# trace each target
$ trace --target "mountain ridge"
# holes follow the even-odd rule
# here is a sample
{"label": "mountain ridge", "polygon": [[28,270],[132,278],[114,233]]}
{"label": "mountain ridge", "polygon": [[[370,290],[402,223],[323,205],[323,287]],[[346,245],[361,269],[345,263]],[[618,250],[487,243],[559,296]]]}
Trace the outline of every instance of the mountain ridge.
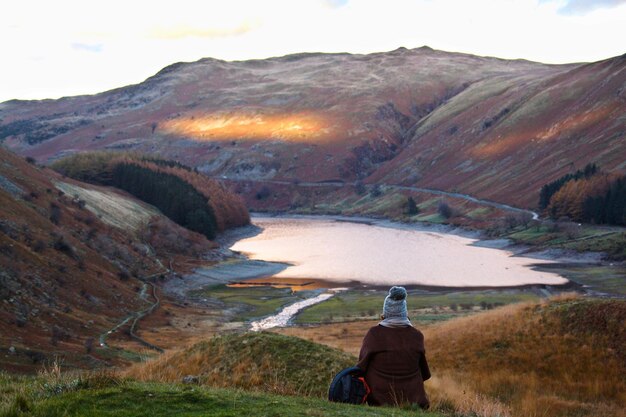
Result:
{"label": "mountain ridge", "polygon": [[[258,60],[224,61],[211,58],[169,65],[142,83],[93,95],[40,102],[7,102],[0,104],[0,138],[11,150],[48,162],[70,153],[96,149],[127,149],[162,155],[194,166],[207,175],[241,181],[258,178],[295,181],[361,180],[367,183],[390,183],[461,192],[527,208],[534,208],[540,186],[588,162],[598,162],[606,171],[624,171],[624,146],[626,65],[622,56],[592,63],[554,65],[438,51],[423,47],[362,55],[307,53]],[[571,145],[581,146],[585,152],[570,152]]]}

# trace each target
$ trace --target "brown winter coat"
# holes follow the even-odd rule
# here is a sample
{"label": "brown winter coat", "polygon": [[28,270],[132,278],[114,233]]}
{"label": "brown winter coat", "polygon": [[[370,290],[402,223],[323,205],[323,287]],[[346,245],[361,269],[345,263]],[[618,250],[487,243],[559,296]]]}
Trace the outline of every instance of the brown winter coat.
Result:
{"label": "brown winter coat", "polygon": [[357,366],[366,371],[365,378],[372,391],[368,398],[368,405],[396,405],[409,403],[418,404],[423,408],[429,408],[429,402],[424,387],[424,381],[431,377],[425,354],[423,333],[411,326],[391,328],[378,325],[371,328],[365,336],[360,353]]}

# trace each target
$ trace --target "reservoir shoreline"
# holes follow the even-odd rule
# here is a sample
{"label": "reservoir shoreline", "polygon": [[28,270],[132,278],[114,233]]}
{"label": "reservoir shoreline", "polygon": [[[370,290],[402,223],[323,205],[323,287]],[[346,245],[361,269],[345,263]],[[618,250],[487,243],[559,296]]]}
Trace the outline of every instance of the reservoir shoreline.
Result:
{"label": "reservoir shoreline", "polygon": [[[245,254],[233,251],[229,248],[240,240],[258,235],[264,230],[260,227],[253,224],[222,233],[216,240],[227,260],[207,267],[196,268],[193,272],[185,274],[182,280],[178,279],[165,285],[165,291],[180,298],[185,297],[185,293],[213,284],[258,285],[287,286],[285,280],[300,284],[304,281],[315,282],[315,288],[331,288],[340,287],[378,289],[388,288],[387,284],[377,285],[367,284],[357,281],[336,282],[319,278],[292,278],[276,280],[275,274],[289,266],[289,263],[254,261]],[[252,212],[252,218],[274,218],[324,220],[351,223],[405,230],[441,233],[475,239],[474,245],[488,247],[511,252],[514,257],[519,256],[562,264],[600,264],[601,254],[594,252],[580,254],[570,251],[552,249],[534,252],[530,246],[516,245],[505,239],[488,239],[482,231],[474,231],[447,225],[441,225],[421,222],[405,223],[375,217],[330,215],[304,215],[284,213],[264,213]],[[414,290],[445,292],[499,289],[503,290],[536,288],[549,286],[558,291],[574,290],[583,291],[583,285],[566,278],[567,282],[560,284],[545,284],[537,283],[503,286],[492,285],[470,286],[456,286],[409,284],[405,287]],[[532,269],[541,269],[547,264],[538,263],[527,265]]]}
{"label": "reservoir shoreline", "polygon": [[[278,216],[254,215],[253,220],[260,230],[259,234],[235,241],[229,249],[235,254],[251,260],[283,263],[290,266],[272,277],[256,277],[258,285],[260,278],[270,281],[278,279],[301,281],[305,279],[345,286],[384,287],[390,284],[429,288],[508,288],[529,285],[542,285],[561,286],[568,283],[566,278],[551,271],[541,270],[540,265],[565,260],[554,257],[554,251],[548,254],[543,253],[536,257],[515,255],[526,248],[511,248],[504,240],[484,240],[480,233],[444,226],[396,223],[392,221],[359,217],[283,215]],[[238,283],[246,280],[246,275]]]}
{"label": "reservoir shoreline", "polygon": [[[340,282],[322,279],[294,277],[277,277],[276,275],[294,265],[286,262],[270,262],[250,257],[245,253],[229,249],[236,243],[263,233],[263,228],[254,224],[231,231],[219,236],[220,251],[226,260],[211,266],[198,268],[181,279],[169,280],[163,290],[178,299],[209,308],[219,306],[206,291],[202,297],[197,296],[198,292],[214,285],[225,285],[237,292],[237,287],[264,287],[289,288],[292,292],[300,292],[304,298],[297,302],[284,305],[269,315],[252,316],[246,327],[255,322],[266,322],[272,327],[285,325],[289,326],[302,310],[311,306],[305,300],[316,298],[323,294],[336,293],[335,289],[360,292],[385,291],[390,287],[386,283],[377,285],[356,280]],[[475,286],[408,284],[404,285],[409,291],[426,296],[465,293],[477,294],[493,291],[499,294],[510,292],[519,293],[531,293],[541,298],[572,291],[597,296],[616,296],[610,293],[599,292],[560,273],[556,266],[575,264],[582,265],[598,263],[599,255],[594,253],[581,255],[573,252],[551,250],[529,253],[530,248],[512,244],[507,239],[488,239],[483,232],[465,230],[457,227],[424,223],[403,223],[390,220],[360,216],[312,215],[252,213],[253,222],[257,219],[292,219],[334,222],[386,228],[401,231],[414,231],[445,234],[476,240],[470,245],[508,252],[515,258],[521,254],[528,258],[552,262],[548,263],[526,263],[527,268],[555,272],[566,281],[559,284],[548,284],[536,283],[513,285],[479,285]],[[305,305],[279,319],[284,310],[295,309],[294,305],[304,301]],[[329,298],[321,297],[319,303]],[[265,329],[265,324],[256,326]]]}

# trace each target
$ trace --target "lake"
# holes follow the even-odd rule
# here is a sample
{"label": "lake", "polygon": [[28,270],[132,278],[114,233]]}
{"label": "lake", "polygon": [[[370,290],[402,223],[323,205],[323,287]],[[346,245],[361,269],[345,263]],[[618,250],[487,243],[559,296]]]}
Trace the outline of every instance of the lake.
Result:
{"label": "lake", "polygon": [[509,251],[484,246],[478,239],[453,233],[446,233],[435,227],[407,225],[381,221],[373,221],[369,224],[326,217],[286,217],[253,217],[253,223],[263,229],[259,234],[238,241],[231,246],[232,250],[244,253],[253,260],[288,263],[288,267],[274,275],[278,278],[301,279],[317,279],[339,283],[359,282],[366,285],[403,285],[457,287],[507,287],[534,284],[560,285],[568,282],[565,278],[553,273],[534,270],[531,265],[550,262],[514,255]]}

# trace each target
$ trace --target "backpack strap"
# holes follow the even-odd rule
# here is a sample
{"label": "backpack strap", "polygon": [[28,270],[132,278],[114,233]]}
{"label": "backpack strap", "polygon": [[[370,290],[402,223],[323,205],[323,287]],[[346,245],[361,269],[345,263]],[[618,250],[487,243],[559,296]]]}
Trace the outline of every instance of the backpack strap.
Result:
{"label": "backpack strap", "polygon": [[362,376],[358,377],[358,379],[362,382],[366,390],[366,394],[365,394],[361,403],[362,404],[366,403],[368,397],[371,392],[371,390],[364,377]]}

